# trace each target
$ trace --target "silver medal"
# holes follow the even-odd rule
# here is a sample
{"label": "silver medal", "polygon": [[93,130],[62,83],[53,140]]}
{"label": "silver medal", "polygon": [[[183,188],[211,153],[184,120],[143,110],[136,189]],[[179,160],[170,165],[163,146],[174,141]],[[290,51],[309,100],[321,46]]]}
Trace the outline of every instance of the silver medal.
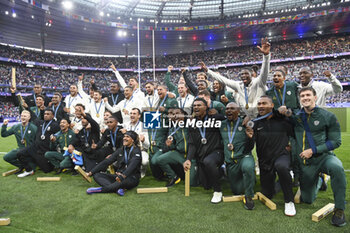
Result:
{"label": "silver medal", "polygon": [[201,141],[202,144],[206,144],[207,143],[207,139],[206,138],[202,138]]}
{"label": "silver medal", "polygon": [[254,126],[254,122],[253,121],[249,121],[247,124],[247,125],[249,128],[253,128]]}
{"label": "silver medal", "polygon": [[45,140],[45,135],[41,135],[41,140]]}

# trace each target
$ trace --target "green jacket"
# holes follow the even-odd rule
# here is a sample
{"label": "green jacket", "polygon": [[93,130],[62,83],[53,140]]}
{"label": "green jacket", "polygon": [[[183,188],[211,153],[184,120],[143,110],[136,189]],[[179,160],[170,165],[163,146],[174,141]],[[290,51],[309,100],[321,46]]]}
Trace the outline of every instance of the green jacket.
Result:
{"label": "green jacket", "polygon": [[[1,130],[1,136],[3,137],[7,137],[14,134],[17,141],[17,144],[20,149],[25,148],[23,147],[31,146],[35,141],[36,134],[37,130],[37,128],[34,124],[29,122],[27,126],[28,127],[26,131],[25,128],[22,127],[22,124],[18,124],[13,126],[8,130],[7,129],[7,125],[4,125],[3,123]],[[25,132],[24,137],[24,144],[22,144],[21,139],[22,141],[21,134],[21,128],[23,133]]]}
{"label": "green jacket", "polygon": [[[333,150],[337,148],[341,145],[341,134],[339,122],[334,114],[322,108],[316,107],[310,115],[305,113],[305,119],[307,120],[313,140],[315,144],[315,152],[313,149],[313,154],[311,158],[304,161],[304,164],[317,163],[318,158],[322,157],[326,155],[333,155]],[[296,153],[299,154],[303,151],[307,149],[311,148],[310,143],[306,134],[305,128],[302,120],[303,108],[298,115],[293,117],[295,126],[295,133],[297,146]]]}
{"label": "green jacket", "polygon": [[[170,147],[166,146],[165,142],[164,145],[163,150],[164,152],[172,150],[176,150],[181,153],[185,155],[186,158],[187,154],[188,148],[187,142],[188,144],[188,129],[186,128],[180,128],[172,135],[173,139],[173,142]],[[172,127],[170,131],[169,129],[167,136],[171,135],[172,131],[173,133],[175,129],[173,128]]]}
{"label": "green jacket", "polygon": [[[247,155],[251,155],[251,150],[253,149],[254,145],[254,141],[247,136],[245,132],[245,127],[242,125],[243,119],[237,118],[241,120],[240,121],[237,128],[235,135],[232,142],[234,148],[233,152],[228,149],[228,144],[230,144],[229,139],[228,133],[232,134],[237,122],[238,121],[233,121],[233,122],[226,120],[222,121],[221,128],[220,126],[220,131],[224,146],[224,150],[225,162],[228,164],[236,163],[235,159],[236,160],[239,159]],[[230,126],[230,129],[227,124],[228,122]]]}
{"label": "green jacket", "polygon": [[[157,152],[159,149],[163,148],[163,143],[164,145],[167,135],[167,129],[162,127],[158,129],[148,129],[149,142],[150,142],[149,150],[149,154],[153,154]],[[152,141],[156,141],[156,145],[152,145]],[[162,125],[162,122],[161,123]]]}
{"label": "green jacket", "polygon": [[170,79],[171,79],[171,72],[167,72],[165,76],[165,83],[168,88],[170,92],[172,92],[178,97],[179,95],[177,86],[176,86],[172,83]]}
{"label": "green jacket", "polygon": [[226,103],[221,102],[221,95],[223,94],[222,92],[216,93],[214,95],[215,101],[223,103],[225,106],[229,103],[231,102],[235,102],[234,95],[234,93],[226,91],[224,91],[225,96],[228,98],[228,102]]}
{"label": "green jacket", "polygon": [[36,106],[32,106],[34,107],[30,107],[29,110],[31,114],[31,121],[33,121],[38,118],[43,120],[44,118],[44,111],[43,111],[37,108],[39,107]]}
{"label": "green jacket", "polygon": [[[298,84],[295,82],[285,81],[284,85],[286,85],[285,103],[284,104],[287,108],[291,108],[294,114],[296,114],[300,109],[300,105],[298,97]],[[277,88],[273,86],[273,87],[266,91],[266,95],[270,96],[272,98],[274,105],[274,109],[277,110],[281,105],[283,97],[283,94],[284,86],[280,89]],[[277,93],[277,97],[275,91],[275,89]]]}
{"label": "green jacket", "polygon": [[177,98],[169,98],[167,95],[164,103],[162,99],[159,99],[159,105],[160,103],[159,107],[161,106],[165,107],[165,111],[161,113],[163,114],[161,115],[167,114],[169,109],[172,108],[178,107],[178,103],[176,99]]}
{"label": "green jacket", "polygon": [[58,149],[57,148],[57,146],[62,153],[64,152],[64,147],[68,147],[71,143],[72,145],[73,140],[75,140],[76,136],[74,132],[70,129],[67,129],[69,130],[65,133],[62,133],[62,131],[60,131],[54,135],[56,135],[56,141],[54,142],[50,142],[50,148],[54,150]]}
{"label": "green jacket", "polygon": [[210,109],[213,108],[217,110],[219,114],[224,115],[225,115],[225,112],[226,108],[224,104],[218,101],[211,101]]}

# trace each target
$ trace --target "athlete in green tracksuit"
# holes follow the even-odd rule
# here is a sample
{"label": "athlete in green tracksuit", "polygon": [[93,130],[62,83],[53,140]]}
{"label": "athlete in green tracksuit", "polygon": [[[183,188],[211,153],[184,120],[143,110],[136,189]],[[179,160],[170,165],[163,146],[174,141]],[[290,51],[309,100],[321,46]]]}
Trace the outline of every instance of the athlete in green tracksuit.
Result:
{"label": "athlete in green tracksuit", "polygon": [[168,88],[163,85],[159,85],[157,90],[159,97],[159,104],[157,107],[157,112],[161,113],[161,120],[160,124],[161,124],[159,129],[148,129],[148,132],[150,144],[149,150],[150,162],[150,166],[153,176],[158,179],[162,179],[163,175],[162,171],[158,165],[156,164],[158,156],[162,154],[162,146],[163,146],[167,136],[167,129],[163,127],[163,118],[167,124],[168,120],[165,114],[168,114],[169,109],[178,107],[178,104],[175,98],[169,98],[167,94]]}
{"label": "athlete in green tracksuit", "polygon": [[[21,124],[13,125],[8,131],[7,128],[8,121],[6,119],[4,122],[1,129],[1,137],[7,137],[14,134],[17,142],[18,148],[12,150],[3,157],[5,161],[19,168],[21,173],[23,169],[23,164],[18,160],[17,155],[18,151],[33,144],[35,140],[35,136],[37,131],[37,127],[33,123],[29,122],[31,117],[30,111],[24,110],[21,114]],[[30,165],[34,170],[36,166],[34,162],[31,162]]]}
{"label": "athlete in green tracksuit", "polygon": [[301,196],[302,201],[306,203],[311,203],[316,199],[317,193],[321,183],[319,177],[320,172],[330,175],[335,204],[335,210],[331,223],[337,226],[342,226],[346,224],[344,211],[345,207],[346,179],[344,169],[340,160],[335,155],[332,151],[341,145],[341,134],[339,122],[334,114],[322,108],[316,107],[316,91],[311,87],[305,87],[300,90],[300,101],[303,107],[298,115],[294,118],[295,126],[295,134],[301,170],[300,182]]}
{"label": "athlete in green tracksuit", "polygon": [[[169,109],[169,114],[170,122],[178,124],[174,127],[169,128],[167,140],[166,139],[165,144],[163,147],[163,153],[158,157],[156,163],[161,167],[162,171],[166,173],[169,180],[168,184],[165,186],[170,187],[175,184],[179,183],[184,175],[182,166],[185,161],[187,156],[188,144],[188,131],[185,125],[185,117],[186,113],[182,108]],[[190,182],[192,185],[196,185],[196,179],[195,166],[192,166],[190,173]],[[176,171],[172,170],[175,166]],[[183,125],[181,126],[181,122]]]}
{"label": "athlete in green tracksuit", "polygon": [[50,137],[51,143],[50,147],[51,147],[52,150],[47,152],[45,154],[45,158],[49,160],[51,164],[53,164],[58,173],[59,173],[65,168],[73,168],[74,165],[70,157],[71,156],[63,156],[65,150],[65,146],[67,149],[68,147],[72,143],[75,138],[76,137],[74,132],[70,128],[69,130],[70,121],[67,119],[62,119],[60,122],[60,126],[61,130],[59,132],[54,135]]}
{"label": "athlete in green tracksuit", "polygon": [[[286,106],[287,109],[290,109],[290,114],[294,115],[300,111],[300,105],[298,96],[298,83],[295,82],[285,81],[286,75],[283,70],[277,69],[273,75],[273,87],[266,91],[266,95],[271,97],[273,101],[274,107],[276,111],[282,106]],[[290,141],[292,158],[292,164],[294,176],[294,183],[297,184],[299,177],[300,169],[298,159],[298,155],[296,152],[296,145],[294,137],[290,137]]]}
{"label": "athlete in green tracksuit", "polygon": [[232,102],[227,104],[226,109],[226,115],[227,119],[222,122],[220,130],[221,135],[224,145],[224,153],[227,173],[232,191],[235,194],[245,194],[245,207],[248,209],[254,209],[254,204],[251,198],[254,196],[255,174],[255,163],[251,151],[254,146],[254,141],[246,135],[246,128],[242,124],[244,120],[238,117],[239,111],[239,106],[235,103]]}

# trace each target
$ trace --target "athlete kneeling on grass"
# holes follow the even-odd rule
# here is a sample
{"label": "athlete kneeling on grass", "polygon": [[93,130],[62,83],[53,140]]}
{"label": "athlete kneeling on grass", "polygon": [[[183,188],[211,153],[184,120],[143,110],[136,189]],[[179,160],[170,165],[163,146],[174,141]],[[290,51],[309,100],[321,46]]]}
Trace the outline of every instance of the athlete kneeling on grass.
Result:
{"label": "athlete kneeling on grass", "polygon": [[296,142],[297,146],[296,150],[299,155],[299,161],[301,169],[300,179],[301,199],[304,202],[310,204],[314,202],[322,182],[319,178],[319,173],[324,173],[330,175],[335,205],[335,210],[331,220],[332,224],[339,227],[346,225],[345,214],[346,178],[342,163],[335,155],[333,151],[341,145],[341,134],[340,125],[335,115],[326,110],[316,106],[317,97],[315,89],[311,87],[304,87],[299,91],[300,101],[303,107],[299,113],[294,117]]}
{"label": "athlete kneeling on grass", "polygon": [[[87,194],[102,193],[107,193],[112,192],[116,193],[121,196],[125,195],[124,194],[124,189],[130,189],[136,187],[139,183],[141,172],[140,173],[142,159],[140,150],[138,146],[138,136],[135,132],[131,131],[127,131],[124,135],[123,142],[123,147],[116,150],[113,154],[109,156],[91,170],[87,175],[89,176],[93,176],[96,182],[103,187],[91,188],[87,189]],[[109,165],[113,164],[116,172],[113,174],[101,173],[101,171],[105,171]]]}

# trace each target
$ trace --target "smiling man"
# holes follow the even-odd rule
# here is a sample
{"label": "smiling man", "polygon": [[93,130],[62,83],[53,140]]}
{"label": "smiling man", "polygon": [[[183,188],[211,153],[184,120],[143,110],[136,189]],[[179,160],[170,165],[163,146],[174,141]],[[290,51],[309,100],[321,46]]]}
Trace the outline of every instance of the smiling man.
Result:
{"label": "smiling man", "polygon": [[[275,111],[279,110],[281,112],[287,111],[291,114],[295,115],[300,109],[300,105],[298,97],[298,84],[293,81],[286,81],[286,72],[285,74],[286,69],[279,65],[273,74],[273,87],[266,91],[266,95],[270,97],[273,101]],[[299,173],[299,169],[300,171],[296,150],[296,146],[294,137],[290,137],[291,148],[292,156],[292,165],[294,177],[294,183],[298,186]]]}
{"label": "smiling man", "polygon": [[104,101],[106,105],[106,108],[113,113],[121,112],[122,119],[123,121],[122,123],[126,125],[130,124],[130,113],[133,108],[137,108],[142,109],[142,103],[141,105],[139,101],[143,101],[143,97],[142,99],[137,99],[133,94],[133,87],[129,86],[125,86],[124,90],[124,94],[125,98],[116,105],[115,104],[113,108],[108,102],[108,98],[104,98]]}
{"label": "smiling man", "polygon": [[291,124],[283,117],[278,115],[277,112],[273,111],[274,105],[271,98],[267,96],[261,96],[258,100],[258,104],[257,104],[259,115],[255,120],[254,131],[249,131],[249,137],[254,139],[256,143],[256,148],[260,171],[260,178],[262,193],[266,196],[271,199],[275,193],[274,186],[277,172],[279,178],[284,196],[285,206],[285,215],[290,216],[294,216],[296,212],[294,204],[294,198],[292,188],[292,178],[290,172],[290,155],[288,150],[286,149],[289,143],[289,137],[293,135],[293,129]]}
{"label": "smiling man", "polygon": [[55,92],[52,97],[51,102],[49,106],[51,107],[54,112],[54,119],[58,122],[60,122],[63,118],[67,118],[68,119],[67,113],[64,110],[64,103],[60,102],[62,101],[62,96],[59,92]]}
{"label": "smiling man", "polygon": [[255,163],[251,151],[254,146],[254,142],[249,136],[248,130],[243,126],[243,120],[238,116],[240,111],[239,106],[235,103],[232,102],[227,104],[226,109],[226,115],[227,119],[223,121],[220,130],[221,136],[224,143],[224,153],[228,176],[232,192],[236,195],[244,193],[245,194],[244,201],[244,205],[246,209],[250,210],[254,209],[254,203],[252,199],[254,195],[255,175]]}
{"label": "smiling man", "polygon": [[[17,152],[24,148],[29,147],[34,143],[36,134],[37,128],[34,124],[30,122],[30,115],[29,111],[25,110],[21,112],[21,123],[13,126],[7,131],[8,120],[5,120],[2,126],[1,131],[1,137],[7,137],[14,134],[17,142],[18,148],[11,151],[4,155],[3,159],[7,162],[19,168],[18,174],[23,171],[24,165],[18,160],[17,156]],[[29,163],[30,167],[35,170],[35,164],[32,162]]]}
{"label": "smiling man", "polygon": [[278,69],[274,71],[273,76],[273,87],[271,87],[267,92],[266,90],[266,95],[270,96],[272,98],[274,105],[274,109],[277,110],[282,106],[284,106],[287,108],[291,109],[293,114],[296,114],[299,110],[300,109],[300,105],[298,97],[298,85],[296,82],[292,81],[286,81],[286,73],[282,70]]}
{"label": "smiling man", "polygon": [[48,159],[53,166],[56,171],[56,175],[57,174],[61,173],[63,169],[72,169],[74,164],[73,163],[70,157],[71,156],[63,156],[65,150],[64,148],[69,146],[75,138],[75,133],[69,128],[70,124],[70,123],[69,119],[62,119],[60,122],[60,130],[59,132],[55,134],[50,136],[50,140],[51,142],[50,144],[51,150],[45,153],[45,158]]}
{"label": "smiling man", "polygon": [[335,210],[331,222],[334,226],[343,226],[346,224],[344,211],[345,207],[346,179],[343,166],[341,162],[332,151],[341,145],[341,134],[339,122],[334,114],[316,106],[317,97],[316,92],[312,87],[305,87],[300,90],[300,101],[303,107],[299,115],[296,116],[295,127],[295,132],[297,144],[297,152],[300,157],[301,171],[300,184],[302,201],[306,203],[313,203],[316,198],[317,193],[321,185],[321,181],[318,176],[320,172],[330,175],[335,204]]}
{"label": "smiling man", "polygon": [[[124,189],[130,190],[138,185],[140,178],[141,152],[138,146],[138,136],[135,132],[131,131],[127,131],[123,138],[123,147],[119,149],[105,159],[87,174],[89,176],[93,176],[94,179],[101,187],[87,189],[87,194],[104,193],[116,193],[121,196],[124,196]],[[105,171],[109,165],[113,164],[115,170],[115,174],[100,173],[101,171]]]}
{"label": "smiling man", "polygon": [[145,96],[143,92],[141,90],[139,86],[138,79],[135,77],[131,77],[129,80],[128,84],[127,85],[124,79],[120,74],[119,72],[113,64],[111,64],[110,67],[115,75],[121,87],[125,89],[126,86],[130,86],[132,88],[133,96],[137,99],[141,101],[142,101]]}
{"label": "smiling man", "polygon": [[261,40],[261,47],[258,46],[258,48],[263,55],[263,59],[262,66],[260,74],[257,78],[252,79],[252,70],[249,68],[242,69],[240,73],[240,77],[241,81],[231,80],[213,71],[208,69],[202,61],[200,64],[202,68],[209,76],[216,80],[223,83],[228,87],[232,88],[236,92],[238,97],[237,102],[241,108],[245,110],[248,115],[257,116],[257,110],[256,108],[259,97],[265,94],[266,89],[265,85],[267,80],[270,69],[270,44],[266,38]]}
{"label": "smiling man", "polygon": [[70,94],[66,96],[64,101],[65,105],[65,111],[69,114],[70,118],[71,122],[75,116],[75,105],[79,103],[85,105],[83,106],[87,106],[84,100],[80,94],[78,93],[78,89],[77,85],[74,84],[70,86],[69,91]]}
{"label": "smiling man", "polygon": [[33,161],[38,165],[43,172],[47,173],[51,171],[53,167],[45,157],[44,154],[50,150],[50,136],[60,130],[58,123],[54,119],[54,111],[50,108],[46,108],[44,114],[44,120],[36,119],[34,122],[38,129],[36,135],[35,142],[29,147],[24,148],[23,150],[19,151],[17,155],[19,159],[26,171],[18,175],[19,178],[24,177],[35,174],[31,164]]}
{"label": "smiling man", "polygon": [[[222,191],[220,181],[220,173],[219,169],[224,161],[223,146],[220,134],[219,128],[201,126],[203,127],[190,127],[188,130],[188,147],[187,160],[183,163],[184,171],[191,169],[192,164],[191,160],[195,159],[198,167],[198,173],[200,182],[206,190],[213,188],[214,192],[211,202],[215,204],[222,202]],[[207,114],[209,110],[207,101],[202,98],[197,98],[193,104],[193,110],[195,117],[196,123],[205,124],[203,123],[209,120],[220,121],[225,119],[221,114],[212,115]]]}
{"label": "smiling man", "polygon": [[320,107],[325,107],[326,105],[326,98],[329,96],[337,94],[342,92],[343,88],[339,80],[333,75],[328,70],[324,71],[324,74],[327,78],[330,83],[328,83],[321,81],[314,81],[313,78],[314,75],[312,71],[309,67],[304,67],[299,70],[300,87],[312,87],[316,92],[317,96],[316,105]]}

